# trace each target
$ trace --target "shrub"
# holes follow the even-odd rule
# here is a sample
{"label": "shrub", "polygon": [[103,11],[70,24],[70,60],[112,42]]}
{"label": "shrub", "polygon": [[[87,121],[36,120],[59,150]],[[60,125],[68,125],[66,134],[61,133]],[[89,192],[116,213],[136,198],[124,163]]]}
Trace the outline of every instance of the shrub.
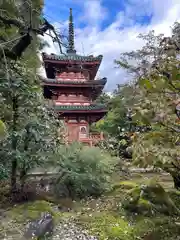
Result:
{"label": "shrub", "polygon": [[116,159],[111,157],[106,153],[101,151],[99,148],[93,147],[86,147],[79,144],[71,144],[73,145],[65,146],[61,147],[58,152],[59,162],[60,168],[60,172],[55,185],[55,194],[61,197],[81,198],[91,196],[98,196],[107,190],[110,190],[111,184],[110,185],[111,179],[110,177],[116,163]]}

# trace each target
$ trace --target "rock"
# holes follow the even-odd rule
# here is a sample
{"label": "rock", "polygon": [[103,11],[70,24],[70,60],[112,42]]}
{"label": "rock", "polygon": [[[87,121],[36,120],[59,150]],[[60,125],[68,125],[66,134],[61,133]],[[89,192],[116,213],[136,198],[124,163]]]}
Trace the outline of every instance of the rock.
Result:
{"label": "rock", "polygon": [[128,191],[124,198],[124,199],[122,203],[122,207],[127,210],[133,212],[144,214],[153,214],[156,212],[171,215],[180,213],[180,210],[178,209],[173,201],[169,195],[164,189],[161,185],[155,182],[150,182],[149,184],[145,185],[141,185],[134,188]]}
{"label": "rock", "polygon": [[141,191],[139,187],[136,187],[128,191],[124,198],[123,202],[122,203],[122,207],[127,210],[134,212],[134,211],[136,212],[137,211],[137,207],[139,199],[140,199],[140,195]]}
{"label": "rock", "polygon": [[25,239],[32,239],[34,237],[38,238],[43,237],[47,235],[52,235],[54,227],[54,223],[52,215],[49,213],[43,213],[43,215],[40,219],[30,222],[27,226],[27,230],[26,230],[24,235]]}
{"label": "rock", "polygon": [[148,185],[142,185],[141,188],[141,198],[143,198],[151,202],[151,203],[154,207],[155,210],[162,213],[172,214],[176,214],[179,213],[179,209],[178,209],[169,195],[164,189],[161,185],[155,182],[152,182]]}

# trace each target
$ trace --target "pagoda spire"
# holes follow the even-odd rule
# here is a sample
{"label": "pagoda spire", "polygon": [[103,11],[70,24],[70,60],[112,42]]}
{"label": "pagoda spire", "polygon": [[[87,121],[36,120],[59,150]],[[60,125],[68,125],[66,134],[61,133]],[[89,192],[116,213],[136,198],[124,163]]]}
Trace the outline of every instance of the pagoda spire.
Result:
{"label": "pagoda spire", "polygon": [[69,33],[68,42],[68,46],[67,53],[71,54],[75,54],[76,52],[74,45],[74,26],[73,21],[72,8],[70,8],[69,24]]}

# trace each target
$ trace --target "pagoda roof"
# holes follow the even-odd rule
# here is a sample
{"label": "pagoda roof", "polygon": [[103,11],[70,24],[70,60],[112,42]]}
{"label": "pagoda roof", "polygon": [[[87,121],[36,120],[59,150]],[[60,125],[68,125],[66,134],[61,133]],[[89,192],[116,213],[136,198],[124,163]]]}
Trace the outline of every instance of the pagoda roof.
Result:
{"label": "pagoda roof", "polygon": [[75,54],[61,54],[63,55],[50,54],[42,53],[43,59],[45,61],[49,60],[52,61],[66,62],[73,61],[88,63],[91,62],[91,63],[96,62],[99,64],[101,63],[103,56],[101,55],[94,57],[96,56],[91,55],[87,56],[83,56]]}
{"label": "pagoda roof", "polygon": [[104,86],[106,84],[107,80],[107,78],[104,78],[96,80],[83,81],[77,80],[62,80],[52,79],[42,78],[41,76],[41,78],[43,81],[44,85],[50,85],[54,86],[61,85],[67,86],[71,85],[75,86],[74,85],[80,86],[78,85],[91,86]]}
{"label": "pagoda roof", "polygon": [[77,111],[75,112],[80,111],[86,111],[107,112],[107,106],[103,104],[92,104],[90,105],[63,105],[54,105],[54,109],[57,111],[64,112]]}

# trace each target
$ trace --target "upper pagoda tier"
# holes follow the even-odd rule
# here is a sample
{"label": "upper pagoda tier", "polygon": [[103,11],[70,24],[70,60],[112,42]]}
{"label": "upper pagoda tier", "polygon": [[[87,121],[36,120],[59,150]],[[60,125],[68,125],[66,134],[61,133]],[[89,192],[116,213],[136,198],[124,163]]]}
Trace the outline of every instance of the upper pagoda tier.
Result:
{"label": "upper pagoda tier", "polygon": [[103,57],[102,55],[95,57],[91,55],[92,56],[82,56],[75,54],[60,55],[52,54],[49,55],[43,52],[42,56],[44,64],[47,77],[51,79],[63,73],[72,72],[70,71],[77,72],[83,72],[87,75],[89,80],[92,79],[92,80],[95,78]]}
{"label": "upper pagoda tier", "polygon": [[47,78],[51,79],[55,79],[59,76],[65,73],[72,72],[83,72],[88,80],[92,80],[94,79],[96,75],[103,58],[103,56],[102,55],[96,56],[91,55],[87,56],[78,55],[76,52],[74,44],[74,26],[73,22],[72,9],[70,9],[69,26],[68,48],[67,49],[66,54],[57,55],[53,53],[49,54],[47,54],[43,52],[42,55],[43,60],[46,72]]}

